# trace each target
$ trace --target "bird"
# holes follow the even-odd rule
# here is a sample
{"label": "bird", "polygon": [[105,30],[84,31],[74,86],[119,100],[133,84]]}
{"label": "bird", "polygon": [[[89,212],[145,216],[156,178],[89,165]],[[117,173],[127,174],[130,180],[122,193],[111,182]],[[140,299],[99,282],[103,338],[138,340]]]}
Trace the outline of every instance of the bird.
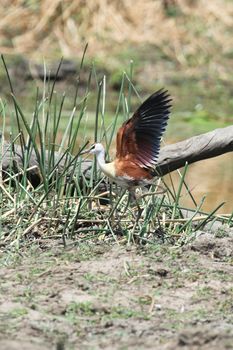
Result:
{"label": "bird", "polygon": [[161,89],[155,92],[140,105],[131,118],[124,122],[117,132],[116,143],[116,155],[114,161],[107,163],[105,161],[105,151],[104,146],[100,143],[94,143],[88,150],[84,150],[81,154],[87,153],[96,155],[97,163],[101,171],[113,182],[128,190],[131,196],[136,200],[135,189],[139,187],[144,187],[153,183],[158,174],[155,169],[159,154],[161,139],[168,123],[172,105],[172,98],[166,89]]}

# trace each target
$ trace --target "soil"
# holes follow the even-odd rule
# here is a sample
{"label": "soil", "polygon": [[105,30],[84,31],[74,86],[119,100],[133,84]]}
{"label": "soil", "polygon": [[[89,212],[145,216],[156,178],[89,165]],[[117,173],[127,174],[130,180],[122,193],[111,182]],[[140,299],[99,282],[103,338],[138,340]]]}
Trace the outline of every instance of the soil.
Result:
{"label": "soil", "polygon": [[102,242],[75,247],[64,248],[57,242],[35,242],[31,247],[20,253],[10,252],[2,254],[1,259],[3,266],[0,271],[0,350],[34,350],[109,349],[151,349],[172,350],[176,349],[209,350],[233,349],[233,232],[222,235],[219,230],[217,235],[206,233],[200,234],[194,243],[181,247],[163,245],[153,246],[112,246]]}

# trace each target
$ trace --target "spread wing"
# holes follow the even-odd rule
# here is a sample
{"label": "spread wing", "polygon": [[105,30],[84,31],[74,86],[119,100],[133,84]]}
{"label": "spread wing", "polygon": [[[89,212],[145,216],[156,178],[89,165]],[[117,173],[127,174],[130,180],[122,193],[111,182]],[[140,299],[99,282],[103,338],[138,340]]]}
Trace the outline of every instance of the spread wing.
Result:
{"label": "spread wing", "polygon": [[156,163],[158,158],[160,147],[161,137],[165,130],[169,118],[171,105],[171,99],[167,90],[160,89],[143,102],[142,104],[130,119],[124,123],[118,131],[117,136],[117,148],[116,157],[120,159],[124,158],[131,159],[141,167],[152,168]]}

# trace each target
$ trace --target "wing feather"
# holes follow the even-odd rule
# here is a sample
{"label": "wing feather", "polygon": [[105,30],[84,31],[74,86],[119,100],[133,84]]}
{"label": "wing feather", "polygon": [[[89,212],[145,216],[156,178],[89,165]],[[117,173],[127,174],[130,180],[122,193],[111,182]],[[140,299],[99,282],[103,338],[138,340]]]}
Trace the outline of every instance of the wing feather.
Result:
{"label": "wing feather", "polygon": [[161,138],[166,128],[170,113],[171,106],[171,98],[167,90],[160,89],[143,102],[142,104],[130,119],[124,123],[118,131],[117,138],[117,148],[116,157],[119,159],[126,158],[132,160],[141,167],[152,168],[156,163],[158,158],[160,147]]}

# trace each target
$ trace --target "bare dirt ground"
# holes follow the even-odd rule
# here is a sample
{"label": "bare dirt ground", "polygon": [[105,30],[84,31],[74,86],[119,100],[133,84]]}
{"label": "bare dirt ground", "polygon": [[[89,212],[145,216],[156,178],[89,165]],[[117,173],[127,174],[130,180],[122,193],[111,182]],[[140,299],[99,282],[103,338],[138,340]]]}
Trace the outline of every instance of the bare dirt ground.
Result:
{"label": "bare dirt ground", "polygon": [[3,266],[0,271],[0,350],[34,350],[109,349],[154,349],[171,350],[176,349],[217,350],[233,348],[233,232],[229,232],[228,236],[220,237],[205,233],[193,243],[182,248],[162,245],[154,247],[142,247],[110,246],[105,243],[64,249],[61,245],[48,243],[36,244],[19,255],[11,253],[2,256]]}

